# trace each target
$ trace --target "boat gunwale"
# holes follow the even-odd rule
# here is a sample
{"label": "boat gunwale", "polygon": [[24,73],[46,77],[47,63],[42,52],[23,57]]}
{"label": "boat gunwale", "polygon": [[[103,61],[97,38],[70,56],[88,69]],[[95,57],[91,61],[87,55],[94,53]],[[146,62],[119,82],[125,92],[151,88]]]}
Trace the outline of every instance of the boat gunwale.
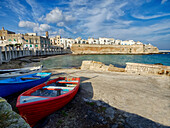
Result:
{"label": "boat gunwale", "polygon": [[[16,81],[16,82],[11,82],[11,83],[9,83],[10,81],[7,81],[5,82],[5,80],[9,80],[12,79],[12,78],[7,78],[7,79],[2,80],[2,81],[4,81],[4,83],[3,82],[2,83],[0,82],[0,86],[4,86],[4,85],[23,84],[23,83],[27,83],[28,82],[38,81],[50,76],[52,73],[48,73],[48,72],[40,72],[40,73],[47,73],[49,75],[40,78],[40,79],[29,79],[30,80]],[[17,78],[20,77],[20,78],[23,78],[27,76],[34,77],[30,75],[33,75],[38,73],[29,74],[29,75],[17,76],[13,78]],[[37,78],[39,77],[37,76]],[[35,77],[36,78],[36,77]],[[0,81],[1,81],[1,80]]]}
{"label": "boat gunwale", "polygon": [[[40,104],[45,102],[49,102],[55,100],[57,100],[72,94],[72,93],[78,89],[79,89],[80,83],[80,78],[76,78],[78,79],[78,82],[68,82],[71,83],[75,83],[77,84],[74,89],[66,93],[59,96],[53,97],[43,96],[39,96],[37,97],[49,98],[47,99],[42,100],[38,101],[33,101],[35,102],[22,103],[21,105],[20,100],[21,96],[31,96],[31,94],[37,90],[42,88],[43,87],[55,82],[59,80],[63,80],[65,78],[63,77],[58,77],[58,78],[51,80],[46,83],[41,84],[30,89],[24,92],[18,97],[16,106],[17,108],[22,107],[28,106],[36,104]],[[25,94],[26,93],[28,94]]]}

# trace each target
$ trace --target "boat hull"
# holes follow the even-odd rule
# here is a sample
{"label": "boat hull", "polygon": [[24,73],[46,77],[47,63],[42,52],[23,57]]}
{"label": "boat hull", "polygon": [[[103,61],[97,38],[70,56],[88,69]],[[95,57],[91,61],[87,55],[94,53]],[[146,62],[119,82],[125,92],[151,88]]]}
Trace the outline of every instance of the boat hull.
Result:
{"label": "boat hull", "polygon": [[41,65],[42,66],[32,67],[17,69],[9,69],[9,71],[7,70],[4,71],[4,74],[2,69],[0,75],[0,80],[4,79],[8,79],[8,78],[20,76],[27,75],[35,73],[38,73],[42,71],[43,66]]}
{"label": "boat hull", "polygon": [[[71,101],[76,94],[79,88],[79,82],[78,84],[73,90],[68,93],[64,94],[60,96],[55,97],[51,97],[48,99],[36,102],[33,102],[25,104],[20,104],[20,96],[22,96],[22,93],[18,98],[17,103],[16,107],[17,107],[21,116],[25,119],[28,124],[32,127],[40,120],[56,111],[57,110],[61,108],[67,104],[67,103]],[[36,89],[36,87],[33,88]],[[47,84],[48,86],[48,83]],[[24,96],[24,93],[23,94]]]}
{"label": "boat hull", "polygon": [[[4,83],[2,83],[4,82],[0,83],[0,95],[1,97],[5,97],[14,93],[15,93],[26,90],[38,85],[43,83],[49,79],[51,75],[50,73],[49,75],[40,79],[32,80],[19,83],[21,82],[6,83],[8,82]],[[28,76],[30,75],[24,75],[26,76],[18,77],[13,78],[14,80],[18,78],[23,78]],[[6,80],[8,80],[7,78]]]}

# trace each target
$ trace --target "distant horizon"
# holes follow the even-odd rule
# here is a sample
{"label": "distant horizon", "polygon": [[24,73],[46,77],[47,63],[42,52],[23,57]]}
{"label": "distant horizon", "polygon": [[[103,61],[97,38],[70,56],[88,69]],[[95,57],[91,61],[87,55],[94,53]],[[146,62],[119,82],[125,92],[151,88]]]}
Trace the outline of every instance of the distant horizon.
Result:
{"label": "distant horizon", "polygon": [[0,0],[0,17],[1,21],[0,24],[1,28],[3,27],[7,30],[12,31],[18,33],[36,33],[40,36],[45,36],[45,31],[49,31],[49,36],[52,37],[58,35],[65,38],[74,38],[80,37],[83,39],[88,39],[88,37],[98,38],[101,37],[112,38],[122,40],[129,40],[140,41],[145,44],[151,44],[161,49],[170,49],[170,0],[120,0],[66,0],[53,0],[51,3],[47,0]]}

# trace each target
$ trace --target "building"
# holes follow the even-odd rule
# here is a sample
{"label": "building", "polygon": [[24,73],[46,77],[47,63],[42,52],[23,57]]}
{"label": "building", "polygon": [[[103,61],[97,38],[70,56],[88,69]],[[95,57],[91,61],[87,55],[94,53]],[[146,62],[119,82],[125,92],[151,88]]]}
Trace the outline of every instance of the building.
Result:
{"label": "building", "polygon": [[46,32],[46,36],[45,37],[39,36],[38,37],[36,33],[26,33],[25,35],[23,34],[15,34],[15,32],[12,32],[4,29],[4,28],[3,26],[1,31],[0,29],[0,37],[1,43],[2,43],[4,44],[0,46],[8,46],[6,45],[14,46],[18,46],[26,48],[35,48],[37,49],[48,48],[52,45],[50,45],[50,41],[48,37],[48,32]]}
{"label": "building", "polygon": [[79,37],[75,39],[75,44],[81,44],[81,39],[82,41],[81,37]]}
{"label": "building", "polygon": [[104,44],[109,45],[115,44],[115,42],[114,38],[101,38],[100,36],[99,40],[100,44]]}
{"label": "building", "polygon": [[61,41],[61,37],[62,36],[58,35],[55,37],[51,37],[50,40],[51,46],[52,46],[56,47],[54,46],[59,47],[57,46],[62,47],[64,46],[62,45],[60,39]]}
{"label": "building", "polygon": [[122,45],[132,45],[136,44],[136,42],[132,40],[124,40],[126,41],[122,41],[121,44]]}
{"label": "building", "polygon": [[68,49],[73,45],[71,44],[75,44],[75,40],[71,38],[62,38],[60,39],[61,45],[62,45],[64,49]]}

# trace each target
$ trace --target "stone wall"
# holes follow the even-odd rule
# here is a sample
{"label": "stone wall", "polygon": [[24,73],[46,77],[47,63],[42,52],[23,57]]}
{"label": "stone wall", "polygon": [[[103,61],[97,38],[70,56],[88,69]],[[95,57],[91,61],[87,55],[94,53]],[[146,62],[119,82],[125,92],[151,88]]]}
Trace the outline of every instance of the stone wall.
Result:
{"label": "stone wall", "polygon": [[126,63],[126,66],[125,71],[129,73],[145,74],[154,74],[165,75],[170,76],[170,66],[158,65],[152,64],[148,64],[132,63]]}
{"label": "stone wall", "polygon": [[159,53],[159,52],[158,48],[151,45],[98,45],[82,44],[73,44],[71,48],[71,49],[74,55],[75,54],[144,54]]}
{"label": "stone wall", "polygon": [[124,68],[120,68],[114,67],[115,66],[110,64],[109,66],[108,66],[102,63],[103,62],[89,61],[83,61],[81,67],[82,70],[88,70],[99,71],[103,71],[101,72],[105,71],[106,73],[106,71],[117,72],[123,72],[126,70]]}

